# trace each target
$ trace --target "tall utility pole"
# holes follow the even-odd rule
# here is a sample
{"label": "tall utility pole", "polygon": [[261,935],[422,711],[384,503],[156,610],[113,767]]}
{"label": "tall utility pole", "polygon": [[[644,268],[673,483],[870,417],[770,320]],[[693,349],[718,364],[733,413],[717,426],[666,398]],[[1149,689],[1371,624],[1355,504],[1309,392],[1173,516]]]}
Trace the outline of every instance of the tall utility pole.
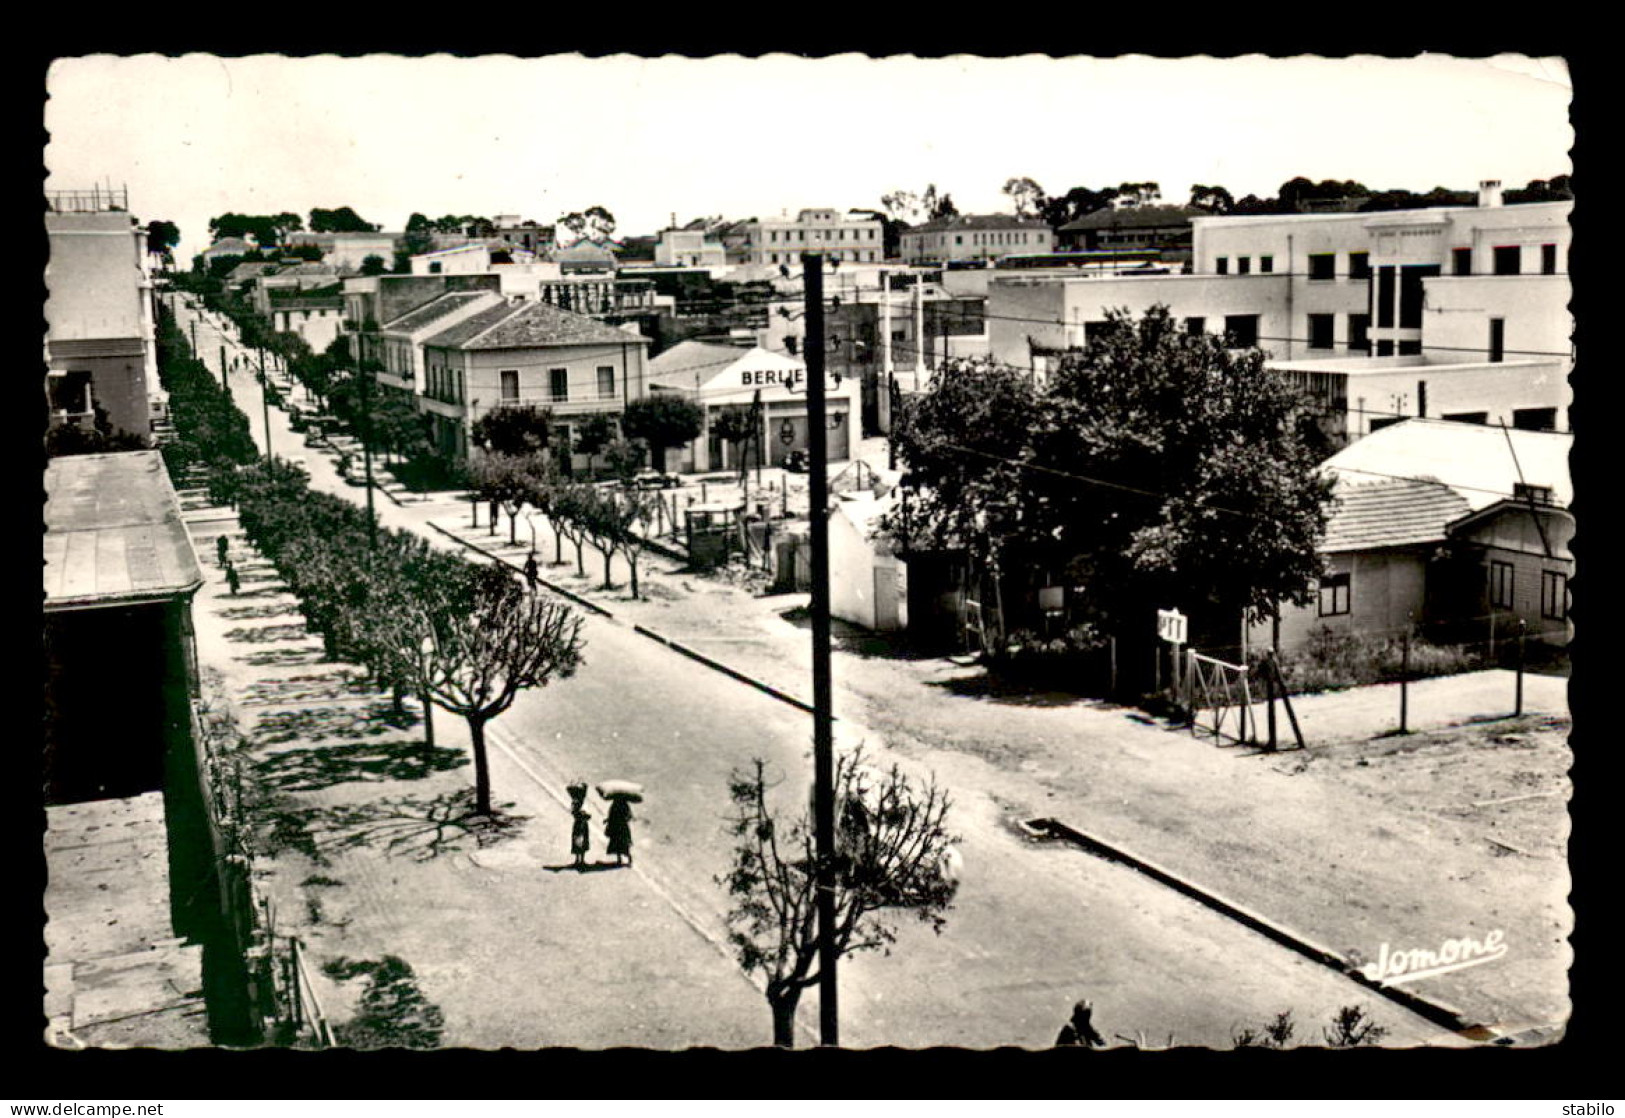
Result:
{"label": "tall utility pole", "polygon": [[372,461],[371,455],[372,423],[370,386],[372,377],[365,355],[365,333],[358,333],[358,374],[361,378],[362,426],[362,436],[366,497],[369,548],[376,551],[377,531],[374,504]]}
{"label": "tall utility pole", "polygon": [[258,378],[261,389],[265,438],[266,457],[274,464],[274,455],[272,451],[271,434],[269,419],[269,384],[266,376],[264,360],[264,350],[261,346],[258,350],[259,373]]}
{"label": "tall utility pole", "polygon": [[823,1045],[838,1046],[837,953],[835,949],[834,816],[830,593],[829,583],[828,492],[825,403],[825,349],[823,295],[823,253],[803,253],[806,340],[811,571],[811,617],[813,662],[816,878],[819,943],[820,1038]]}

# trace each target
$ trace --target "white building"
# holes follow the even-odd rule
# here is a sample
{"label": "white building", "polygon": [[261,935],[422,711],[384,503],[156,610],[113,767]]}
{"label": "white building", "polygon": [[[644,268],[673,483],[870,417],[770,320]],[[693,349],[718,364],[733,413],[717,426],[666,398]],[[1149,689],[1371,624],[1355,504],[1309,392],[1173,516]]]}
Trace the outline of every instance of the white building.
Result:
{"label": "white building", "polygon": [[759,265],[799,265],[802,252],[823,251],[829,258],[845,263],[879,263],[885,259],[882,222],[872,217],[845,215],[835,209],[804,209],[795,216],[745,222],[740,228],[745,238],[743,263]]}
{"label": "white building", "polygon": [[1341,433],[1353,438],[1403,416],[1438,416],[1567,430],[1572,356],[1567,267],[1570,202],[1502,206],[1499,183],[1482,183],[1478,206],[1403,211],[1196,218],[1192,275],[1102,277],[994,272],[988,285],[990,348],[993,359],[1042,374],[1059,350],[1083,344],[1109,309],[1124,308],[1137,315],[1161,303],[1189,330],[1230,335],[1238,345],[1256,345],[1270,355],[1272,364],[1320,397]]}
{"label": "white building", "polygon": [[1050,253],[1055,249],[1055,235],[1048,223],[1040,219],[1000,214],[996,215],[956,215],[930,221],[902,231],[900,235],[900,253],[903,261],[909,263],[969,260],[989,260],[1012,254]]}
{"label": "white building", "polygon": [[[758,347],[748,348],[691,341],[684,341],[649,360],[650,390],[684,394],[699,403],[705,411],[705,426],[700,436],[675,456],[675,468],[684,472],[737,468],[734,448],[715,435],[712,425],[716,414],[723,409],[751,406],[759,392],[762,405],[761,447],[766,453],[766,465],[782,465],[790,452],[807,450],[806,366],[800,359]],[[853,378],[826,373],[826,452],[830,462],[847,459],[858,441],[858,385]],[[742,448],[749,464],[756,464],[755,447]],[[668,468],[672,468],[674,456],[668,454]]]}
{"label": "white building", "polygon": [[655,266],[660,267],[695,267],[711,269],[721,269],[727,266],[726,251],[723,243],[702,229],[668,229],[661,232],[655,251]]}

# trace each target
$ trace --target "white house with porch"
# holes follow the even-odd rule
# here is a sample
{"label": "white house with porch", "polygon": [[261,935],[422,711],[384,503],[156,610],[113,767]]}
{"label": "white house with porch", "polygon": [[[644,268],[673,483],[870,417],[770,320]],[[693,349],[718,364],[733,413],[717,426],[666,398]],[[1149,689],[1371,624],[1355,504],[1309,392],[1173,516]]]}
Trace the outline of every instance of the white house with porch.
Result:
{"label": "white house with porch", "polygon": [[[702,406],[706,417],[701,436],[668,459],[668,467],[683,472],[737,469],[741,452],[748,466],[757,463],[756,445],[733,447],[713,432],[716,416],[725,409],[750,407],[760,393],[763,424],[758,441],[768,465],[782,465],[793,451],[807,451],[807,369],[802,359],[758,347],[747,348],[686,340],[649,360],[650,391],[685,394]],[[825,373],[826,452],[830,463],[847,459],[858,442],[859,384],[855,378]]]}

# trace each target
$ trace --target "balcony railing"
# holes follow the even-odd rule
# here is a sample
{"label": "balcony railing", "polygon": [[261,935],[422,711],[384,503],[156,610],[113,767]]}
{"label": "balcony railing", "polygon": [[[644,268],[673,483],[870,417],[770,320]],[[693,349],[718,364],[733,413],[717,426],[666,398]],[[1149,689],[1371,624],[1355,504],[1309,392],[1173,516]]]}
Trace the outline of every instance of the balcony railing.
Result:
{"label": "balcony railing", "polygon": [[532,406],[554,408],[563,405],[595,405],[621,402],[620,392],[612,391],[573,391],[563,396],[556,396],[550,393],[540,393],[501,398],[488,405],[482,405],[478,410]]}

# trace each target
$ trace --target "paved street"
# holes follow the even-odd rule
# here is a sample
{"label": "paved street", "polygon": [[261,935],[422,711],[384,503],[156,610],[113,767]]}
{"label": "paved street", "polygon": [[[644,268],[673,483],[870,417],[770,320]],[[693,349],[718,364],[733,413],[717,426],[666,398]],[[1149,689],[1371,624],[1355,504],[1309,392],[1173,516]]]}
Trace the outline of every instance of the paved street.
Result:
{"label": "paved street", "polygon": [[[348,859],[369,897],[349,914],[344,951],[399,952],[417,968],[432,999],[448,1007],[448,1044],[748,1044],[767,1039],[767,1010],[719,946],[725,900],[712,878],[726,866],[728,841],[722,830],[728,772],[758,755],[767,758],[785,804],[805,802],[811,717],[635,633],[626,621],[678,613],[653,603],[613,603],[618,618],[586,620],[586,665],[576,678],[524,697],[492,729],[497,796],[530,818],[520,839],[486,850],[407,867],[373,854]],[[925,745],[945,719],[960,719],[958,734],[984,734],[990,745],[1087,729],[1132,750],[1178,754],[1184,766],[1144,776],[1165,785],[1197,762],[1222,784],[1237,761],[1112,711],[1005,708],[927,687],[922,674],[951,675],[951,667],[876,663],[845,655],[836,663],[842,740],[866,739],[919,774],[934,770],[954,794],[966,868],[959,897],[942,937],[905,923],[893,955],[855,958],[842,971],[843,1041],[850,1045],[1048,1045],[1075,997],[1090,996],[1104,1032],[1224,1046],[1238,1025],[1260,1023],[1289,1007],[1301,1022],[1321,1022],[1340,1004],[1366,1003],[1400,1043],[1440,1039],[1438,1030],[1365,990],[1141,876],[1060,845],[1034,843],[1013,826],[1015,819],[1061,814],[1042,789],[1064,783],[1084,809],[1064,816],[1080,824],[1138,819],[1133,811],[1103,818],[1086,782],[1048,771],[1013,772],[941,737],[942,749]],[[568,824],[561,784],[575,778],[633,778],[651,790],[635,825],[637,868],[584,875],[546,871],[566,859]],[[426,525],[467,523],[468,505],[444,499],[400,506],[380,495],[375,503],[383,524],[422,532],[441,546],[457,545]],[[273,409],[272,449],[305,457],[316,488],[359,500],[362,492],[341,482],[327,457],[306,449]],[[270,669],[252,668],[218,640],[230,626],[199,617],[200,647],[244,687]],[[240,372],[230,382],[258,441],[264,438],[257,384]],[[806,693],[791,655],[761,657],[762,674],[796,694]],[[923,703],[903,691],[908,684],[943,708],[931,720],[903,729]],[[443,714],[435,719],[442,746],[462,743],[462,730]],[[213,583],[200,599],[200,615],[229,604]],[[347,798],[380,794],[376,784],[346,790]],[[816,994],[807,995],[802,1018],[815,1021]],[[208,359],[207,328],[199,327],[199,347]],[[589,552],[589,583],[602,572]]]}

